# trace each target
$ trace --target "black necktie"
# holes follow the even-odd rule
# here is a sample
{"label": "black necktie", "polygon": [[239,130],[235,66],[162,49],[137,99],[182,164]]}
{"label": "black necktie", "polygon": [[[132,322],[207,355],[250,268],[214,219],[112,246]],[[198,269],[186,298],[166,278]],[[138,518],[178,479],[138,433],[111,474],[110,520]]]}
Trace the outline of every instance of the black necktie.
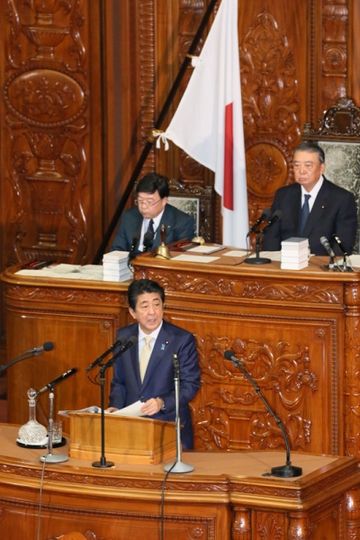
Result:
{"label": "black necktie", "polygon": [[153,219],[150,219],[150,220],[147,231],[144,235],[143,243],[144,247],[144,251],[148,251],[152,249],[155,231],[154,233],[154,224]]}
{"label": "black necktie", "polygon": [[304,203],[301,209],[300,215],[299,228],[299,233],[302,234],[304,230],[308,217],[310,213],[309,202],[311,195],[306,193]]}

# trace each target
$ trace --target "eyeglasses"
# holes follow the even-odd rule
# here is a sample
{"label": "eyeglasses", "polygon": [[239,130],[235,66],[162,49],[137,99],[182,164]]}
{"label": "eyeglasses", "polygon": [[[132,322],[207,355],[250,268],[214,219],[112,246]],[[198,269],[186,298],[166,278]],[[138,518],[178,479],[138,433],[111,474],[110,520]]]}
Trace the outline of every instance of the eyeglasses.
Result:
{"label": "eyeglasses", "polygon": [[139,206],[146,208],[149,208],[154,206],[158,204],[162,199],[161,198],[156,201],[147,200],[143,199],[135,199],[135,203],[138,207]]}

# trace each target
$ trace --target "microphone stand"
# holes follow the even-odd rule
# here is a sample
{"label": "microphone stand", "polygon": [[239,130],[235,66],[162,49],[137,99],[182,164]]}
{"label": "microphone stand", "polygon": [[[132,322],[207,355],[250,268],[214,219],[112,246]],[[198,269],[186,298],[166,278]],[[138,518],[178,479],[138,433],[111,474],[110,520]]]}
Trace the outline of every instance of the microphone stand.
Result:
{"label": "microphone stand", "polygon": [[249,382],[250,382],[258,396],[263,402],[267,410],[275,420],[282,433],[286,448],[286,464],[282,466],[271,467],[271,475],[277,477],[288,478],[302,476],[302,468],[291,465],[290,452],[290,446],[288,436],[282,421],[281,420],[272,408],[255,380],[247,370],[242,362],[232,357],[230,360],[235,366],[239,368]]}
{"label": "microphone stand", "polygon": [[40,462],[53,463],[58,463],[68,461],[69,457],[64,454],[52,454],[53,448],[53,440],[54,408],[54,388],[55,387],[51,386],[49,392],[49,408],[48,431],[48,453],[40,457]]}
{"label": "microphone stand", "polygon": [[17,356],[9,362],[5,364],[0,365],[0,375],[8,369],[8,368],[21,361],[36,355],[40,354],[42,351],[38,351],[35,347],[34,349],[28,350],[21,354]]}
{"label": "microphone stand", "polygon": [[245,258],[243,262],[247,264],[257,265],[260,264],[267,264],[272,262],[270,258],[260,257],[260,251],[262,243],[263,237],[263,232],[261,231],[256,231],[256,235],[255,254],[255,258]]}
{"label": "microphone stand", "polygon": [[98,468],[106,468],[113,467],[114,463],[106,460],[105,453],[105,413],[104,409],[105,403],[105,371],[111,364],[108,363],[101,365],[99,377],[100,387],[100,398],[101,416],[100,420],[101,424],[101,453],[100,460],[92,463],[92,466]]}
{"label": "microphone stand", "polygon": [[173,355],[174,367],[175,400],[176,412],[175,416],[176,438],[176,458],[175,462],[167,464],[163,467],[165,472],[177,473],[185,473],[193,471],[195,469],[192,465],[184,463],[182,460],[181,435],[181,429],[179,407],[180,384],[179,369],[179,362],[176,354]]}

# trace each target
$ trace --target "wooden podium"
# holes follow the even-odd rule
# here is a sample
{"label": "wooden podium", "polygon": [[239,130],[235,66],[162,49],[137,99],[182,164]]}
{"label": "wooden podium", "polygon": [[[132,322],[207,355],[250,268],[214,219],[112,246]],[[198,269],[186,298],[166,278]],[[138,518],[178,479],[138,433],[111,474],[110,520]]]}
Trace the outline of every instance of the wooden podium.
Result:
{"label": "wooden podium", "polygon": [[[176,441],[175,424],[171,422],[165,422],[148,418],[120,416],[107,414],[105,418],[105,454],[106,458],[117,463],[142,464],[158,464],[173,459],[176,454]],[[70,444],[69,453],[72,458],[91,460],[99,458],[101,451],[101,414],[70,412]]]}

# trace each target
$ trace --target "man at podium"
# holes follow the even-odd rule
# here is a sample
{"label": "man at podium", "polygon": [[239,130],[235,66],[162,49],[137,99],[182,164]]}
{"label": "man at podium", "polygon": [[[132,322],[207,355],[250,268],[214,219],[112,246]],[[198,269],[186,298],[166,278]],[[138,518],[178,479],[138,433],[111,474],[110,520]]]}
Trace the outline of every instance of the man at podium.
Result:
{"label": "man at podium", "polygon": [[194,397],[200,385],[200,371],[194,335],[170,323],[163,320],[165,296],[164,290],[157,282],[147,279],[140,279],[132,282],[128,289],[129,312],[136,322],[117,331],[117,339],[124,343],[137,337],[137,345],[131,347],[119,356],[115,362],[110,394],[110,412],[124,407],[139,400],[143,402],[142,409],[143,414],[152,418],[167,421],[175,421],[175,410],[174,355],[176,355],[179,363],[179,376],[180,384],[179,409],[181,421],[181,439],[184,449],[193,448],[193,434],[190,410],[188,404]]}

